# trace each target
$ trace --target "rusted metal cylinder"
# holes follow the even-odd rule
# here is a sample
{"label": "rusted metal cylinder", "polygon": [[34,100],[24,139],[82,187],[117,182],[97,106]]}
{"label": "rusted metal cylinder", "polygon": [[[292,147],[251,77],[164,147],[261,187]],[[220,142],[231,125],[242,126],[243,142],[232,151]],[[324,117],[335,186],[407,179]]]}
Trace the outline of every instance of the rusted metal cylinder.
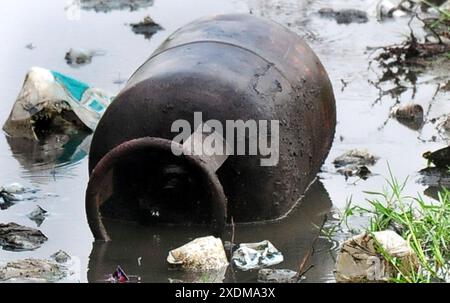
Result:
{"label": "rusted metal cylinder", "polygon": [[[106,240],[108,236],[101,223],[101,216],[130,220],[143,213],[151,213],[152,221],[163,223],[211,223],[218,233],[226,221],[243,222],[261,221],[282,218],[294,207],[315,177],[328,153],[333,140],[336,121],[335,102],[332,87],[325,69],[315,54],[301,38],[279,24],[250,15],[221,15],[199,20],[183,27],[170,36],[135,73],[102,117],[93,137],[89,160],[90,179],[86,199],[88,221],[96,238]],[[204,121],[215,119],[225,125],[227,121],[279,121],[279,162],[273,166],[261,166],[262,155],[230,155],[215,173],[207,161],[194,155],[174,156],[167,147],[175,135],[171,129],[173,122],[182,118],[194,126],[194,112],[200,112]],[[162,188],[174,190],[170,197],[159,198]],[[277,135],[269,132],[269,138]]]}

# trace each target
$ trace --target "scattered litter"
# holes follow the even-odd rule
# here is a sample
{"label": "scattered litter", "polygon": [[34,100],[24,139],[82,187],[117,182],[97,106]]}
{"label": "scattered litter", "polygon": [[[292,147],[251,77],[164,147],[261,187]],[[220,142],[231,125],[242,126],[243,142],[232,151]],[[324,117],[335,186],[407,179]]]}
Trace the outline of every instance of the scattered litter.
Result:
{"label": "scattered litter", "polygon": [[0,281],[5,281],[12,280],[16,282],[27,282],[31,281],[40,282],[56,282],[64,278],[69,274],[66,267],[52,261],[41,259],[25,259],[16,261],[9,262],[4,266],[0,268]]}
{"label": "scattered litter", "polygon": [[76,49],[72,48],[65,54],[65,59],[68,65],[75,67],[86,65],[91,63],[94,56],[100,56],[105,55],[105,52],[101,51],[88,50],[82,49]]}
{"label": "scattered litter", "polygon": [[188,271],[201,271],[218,270],[229,265],[221,239],[210,236],[209,235],[208,237],[198,238],[174,250],[170,251],[166,261],[174,268],[181,269]]}
{"label": "scattered litter", "polygon": [[30,220],[34,221],[37,225],[39,227],[41,226],[45,219],[48,215],[48,212],[38,205],[32,212],[27,215]]}
{"label": "scattered litter", "polygon": [[108,277],[107,282],[112,283],[139,283],[142,279],[138,276],[134,276],[126,274],[124,270],[120,267],[122,266],[117,266],[116,270]]}
{"label": "scattered litter", "polygon": [[36,67],[31,68],[26,77],[21,91],[14,105],[10,115],[3,128],[10,136],[27,138],[39,140],[39,131],[43,129],[50,129],[56,132],[57,129],[68,129],[72,132],[85,128],[94,130],[99,120],[104,112],[111,102],[112,98],[110,95],[99,89],[89,87],[88,85],[56,72]]}
{"label": "scattered litter", "polygon": [[32,43],[30,43],[25,46],[25,47],[30,50],[32,50],[36,48],[36,46]]}
{"label": "scattered litter", "polygon": [[48,240],[46,236],[39,230],[19,225],[15,223],[1,224],[0,222],[0,246],[5,250],[19,251],[32,250],[39,248],[44,242]]}
{"label": "scattered litter", "polygon": [[129,282],[129,279],[127,275],[119,265],[116,270],[111,276],[111,282],[116,283],[125,283]]}
{"label": "scattered litter", "polygon": [[261,268],[275,265],[280,263],[284,261],[283,255],[268,241],[267,240],[257,243],[244,243],[240,244],[238,249],[233,253],[232,259],[234,263],[239,269],[244,270],[258,269]]}
{"label": "scattered litter", "polygon": [[107,13],[114,10],[125,10],[134,11],[145,8],[151,7],[153,4],[153,0],[107,0],[109,1],[101,0],[80,0],[81,9],[86,10],[92,10],[96,12],[100,12]]}
{"label": "scattered litter", "polygon": [[71,260],[71,256],[64,251],[63,250],[59,250],[59,251],[52,255],[51,254],[51,259],[55,260],[58,263],[66,263]]}
{"label": "scattered litter", "polygon": [[130,24],[130,25],[132,29],[135,34],[140,34],[144,35],[145,39],[149,39],[158,31],[163,29],[160,25],[155,22],[150,16],[146,16],[142,22],[136,23]]}
{"label": "scattered litter", "polygon": [[340,156],[336,158],[333,162],[336,169],[337,167],[337,172],[345,176],[346,178],[354,176],[357,176],[364,180],[365,180],[372,174],[367,166],[373,166],[379,158],[369,153],[365,150],[354,149],[346,152]]}
{"label": "scattered litter", "polygon": [[323,8],[318,11],[319,15],[326,18],[330,18],[335,19],[338,24],[362,23],[368,22],[368,20],[367,13],[363,11],[354,9],[345,9],[339,10],[337,11],[330,8]]}
{"label": "scattered litter", "polygon": [[392,265],[377,251],[376,246],[380,245],[384,252],[393,258],[397,258],[400,270],[407,272],[412,270],[415,271],[418,266],[418,260],[416,255],[405,240],[395,232],[390,230],[378,232],[373,233],[375,240],[371,234],[367,233],[363,233],[345,241],[337,258],[335,276],[337,282],[373,282],[388,281],[396,272]]}
{"label": "scattered litter", "polygon": [[428,165],[432,163],[433,164],[438,168],[443,168],[447,169],[450,165],[450,146],[444,148],[434,151],[435,152],[428,151],[423,154],[423,157],[428,160]]}
{"label": "scattered litter", "polygon": [[258,273],[258,282],[267,283],[296,283],[298,279],[297,278],[297,272],[287,269],[261,269]]}

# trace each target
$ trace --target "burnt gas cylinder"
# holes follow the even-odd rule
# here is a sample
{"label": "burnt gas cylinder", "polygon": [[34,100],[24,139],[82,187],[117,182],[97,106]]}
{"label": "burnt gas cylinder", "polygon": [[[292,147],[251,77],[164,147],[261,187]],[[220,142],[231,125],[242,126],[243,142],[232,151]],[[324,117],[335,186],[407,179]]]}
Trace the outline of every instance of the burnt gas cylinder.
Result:
{"label": "burnt gas cylinder", "polygon": [[[331,84],[323,65],[311,49],[300,37],[277,23],[250,15],[221,15],[199,20],[183,27],[170,36],[134,74],[104,114],[97,127],[92,141],[89,158],[90,179],[86,195],[87,220],[96,239],[108,240],[109,236],[101,221],[104,217],[148,223],[183,224],[210,224],[218,234],[227,222],[249,222],[279,219],[287,215],[300,199],[317,174],[330,149],[334,135],[336,120],[335,101]],[[186,143],[173,141],[179,133],[173,132],[173,122],[182,120],[192,126],[191,133],[196,131],[196,116],[200,113],[202,122],[215,121],[223,126],[221,136],[232,150],[226,157],[214,156],[208,157],[198,154],[184,152]],[[267,127],[265,133],[261,127],[259,132],[266,135],[269,143],[278,142],[278,148],[271,151],[278,157],[275,165],[262,165],[262,159],[268,159],[267,153],[254,153],[250,147],[254,138],[250,130],[246,128],[244,155],[235,150],[239,145],[236,129],[226,129],[227,122],[240,120],[261,125],[261,121],[278,123],[279,129]]]}

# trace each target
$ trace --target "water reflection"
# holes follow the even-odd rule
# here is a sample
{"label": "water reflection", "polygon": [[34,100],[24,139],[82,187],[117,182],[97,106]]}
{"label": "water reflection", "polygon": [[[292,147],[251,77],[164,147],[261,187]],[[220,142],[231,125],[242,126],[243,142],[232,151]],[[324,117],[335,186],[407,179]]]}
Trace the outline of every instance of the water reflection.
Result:
{"label": "water reflection", "polygon": [[[209,235],[208,231],[201,227],[192,226],[188,228],[180,226],[146,226],[110,220],[104,220],[105,227],[113,240],[112,242],[94,242],[89,262],[88,277],[88,282],[104,282],[119,264],[129,275],[134,275],[140,277],[142,282],[197,282],[201,281],[218,282],[256,282],[257,276],[257,271],[242,272],[229,266],[226,272],[219,273],[195,274],[169,270],[166,263],[166,259],[169,251],[186,243],[195,238]],[[321,251],[320,246],[327,244],[323,241],[316,241],[319,234],[318,226],[322,226],[325,217],[332,205],[328,194],[320,181],[316,181],[311,187],[300,204],[295,208],[287,218],[278,222],[262,224],[238,224],[235,229],[235,243],[266,241],[270,241],[284,254],[284,262],[275,267],[280,268],[285,268],[297,271],[302,260],[311,253],[313,244],[316,251]],[[309,275],[312,279],[325,275],[327,268],[318,266]],[[231,227],[221,239],[226,242],[231,239]],[[315,260],[314,253],[311,260]]]}
{"label": "water reflection", "polygon": [[78,163],[87,156],[92,136],[92,135],[86,132],[81,132],[72,135],[62,134],[55,134],[48,136],[45,140],[37,141],[26,138],[12,137],[6,135],[6,139],[10,147],[13,156],[19,163],[24,170],[30,173],[41,171],[51,170],[56,168]]}

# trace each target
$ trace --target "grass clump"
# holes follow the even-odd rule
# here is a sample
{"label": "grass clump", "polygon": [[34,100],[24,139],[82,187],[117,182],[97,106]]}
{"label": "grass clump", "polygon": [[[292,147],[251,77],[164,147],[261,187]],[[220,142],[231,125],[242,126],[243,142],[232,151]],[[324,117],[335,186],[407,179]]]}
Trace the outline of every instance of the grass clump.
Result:
{"label": "grass clump", "polygon": [[371,206],[367,208],[347,205],[339,224],[346,222],[352,216],[358,213],[369,217],[369,222],[365,229],[369,233],[390,229],[395,231],[405,239],[418,257],[419,266],[415,269],[405,270],[397,259],[390,256],[379,247],[379,252],[391,265],[396,270],[392,282],[426,283],[431,282],[450,282],[450,191],[444,188],[439,192],[439,201],[432,203],[425,202],[421,196],[415,197],[402,195],[407,181],[401,183],[390,173],[390,177],[387,181],[388,189],[382,192],[365,192],[371,196],[367,200]]}

